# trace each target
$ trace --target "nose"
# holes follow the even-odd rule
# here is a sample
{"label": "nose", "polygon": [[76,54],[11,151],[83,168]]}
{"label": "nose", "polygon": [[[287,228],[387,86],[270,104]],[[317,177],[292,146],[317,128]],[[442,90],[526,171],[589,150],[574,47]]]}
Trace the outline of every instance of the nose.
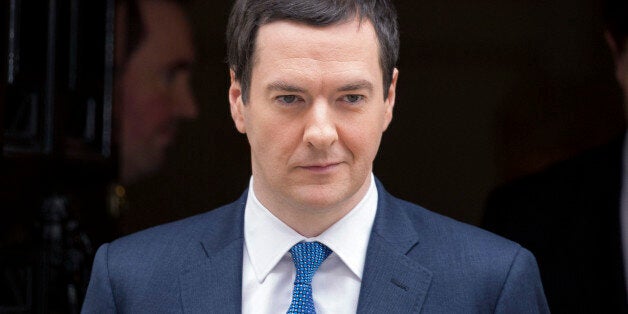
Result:
{"label": "nose", "polygon": [[303,141],[309,146],[322,150],[329,148],[334,143],[338,140],[338,135],[334,119],[334,112],[325,101],[319,101],[321,102],[314,103],[307,114],[307,122],[305,127]]}
{"label": "nose", "polygon": [[195,119],[198,115],[198,109],[195,97],[189,84],[187,82],[181,86],[175,96],[174,103],[174,114],[177,118],[186,119]]}

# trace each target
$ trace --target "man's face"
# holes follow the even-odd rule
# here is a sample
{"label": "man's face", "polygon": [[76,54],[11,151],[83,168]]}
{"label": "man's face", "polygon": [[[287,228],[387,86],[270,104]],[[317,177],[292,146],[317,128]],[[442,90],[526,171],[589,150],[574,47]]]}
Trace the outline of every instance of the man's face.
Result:
{"label": "man's face", "polygon": [[129,56],[123,73],[117,86],[121,105],[120,117],[121,129],[120,155],[121,181],[129,183],[157,169],[161,164],[165,156],[165,149],[172,142],[176,129],[176,124],[179,119],[196,117],[197,110],[194,98],[189,85],[190,64],[195,60],[190,28],[181,7],[171,2],[158,0],[152,1],[145,0],[138,2],[146,34],[135,51]]}
{"label": "man's face", "polygon": [[319,210],[348,211],[358,203],[368,188],[372,166],[382,135],[392,118],[397,70],[389,90],[388,98],[384,99],[382,76],[379,60],[377,37],[371,23],[353,21],[325,27],[315,27],[288,21],[277,21],[259,27],[248,104],[242,104],[240,84],[232,78],[230,93],[231,110],[237,129],[247,135],[250,144],[255,193],[262,203],[272,211]]}

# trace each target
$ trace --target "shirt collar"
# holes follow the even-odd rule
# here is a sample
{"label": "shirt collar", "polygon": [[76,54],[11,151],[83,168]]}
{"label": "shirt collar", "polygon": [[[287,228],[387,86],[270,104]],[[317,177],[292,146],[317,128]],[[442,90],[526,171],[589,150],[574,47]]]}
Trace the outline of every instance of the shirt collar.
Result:
{"label": "shirt collar", "polygon": [[301,235],[281,221],[259,202],[253,190],[253,178],[251,178],[245,211],[244,228],[245,245],[257,280],[261,283],[293,245],[303,241],[318,241],[328,246],[361,281],[368,243],[377,208],[378,194],[373,175],[371,174],[369,189],[364,197],[350,212],[320,235],[313,238],[307,238]]}

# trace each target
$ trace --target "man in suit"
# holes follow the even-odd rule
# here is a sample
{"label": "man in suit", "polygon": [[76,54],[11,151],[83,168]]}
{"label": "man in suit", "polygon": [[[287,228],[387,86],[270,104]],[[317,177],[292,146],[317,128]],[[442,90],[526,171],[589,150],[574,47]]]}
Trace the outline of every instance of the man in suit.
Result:
{"label": "man in suit", "polygon": [[231,85],[228,92],[232,117],[238,131],[247,135],[251,149],[252,175],[249,188],[236,202],[195,217],[152,228],[102,246],[96,256],[84,312],[156,313],[160,312],[227,313],[547,313],[547,307],[534,257],[519,245],[479,229],[439,215],[391,196],[372,174],[372,166],[382,135],[392,118],[398,72],[395,67],[399,47],[396,14],[390,1],[374,0],[337,1],[333,0],[238,0],[230,15],[227,33]]}
{"label": "man in suit", "polygon": [[[607,144],[551,166],[542,172],[520,179],[499,188],[489,197],[483,226],[488,229],[518,242],[531,250],[537,257],[550,308],[556,313],[628,313],[626,282],[625,276],[628,233],[628,177],[623,169],[628,165],[625,137],[623,133]],[[625,95],[628,95],[628,54],[626,44],[628,29],[628,1],[608,0],[606,4],[606,38],[615,61],[617,79]]]}

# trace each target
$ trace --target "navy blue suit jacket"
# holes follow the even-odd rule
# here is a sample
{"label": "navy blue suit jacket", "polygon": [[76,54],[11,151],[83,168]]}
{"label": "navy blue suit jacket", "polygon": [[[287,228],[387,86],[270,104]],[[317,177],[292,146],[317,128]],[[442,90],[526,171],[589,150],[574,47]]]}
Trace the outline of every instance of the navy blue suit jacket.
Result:
{"label": "navy blue suit jacket", "polygon": [[[391,196],[378,181],[379,199],[377,213],[369,242],[358,306],[359,313],[548,313],[548,309],[535,259],[531,253],[517,244],[475,227],[458,222]],[[209,212],[179,221],[145,230],[104,245],[97,251],[87,295],[82,309],[83,313],[241,313],[243,237],[243,215],[247,192],[238,201]]]}

